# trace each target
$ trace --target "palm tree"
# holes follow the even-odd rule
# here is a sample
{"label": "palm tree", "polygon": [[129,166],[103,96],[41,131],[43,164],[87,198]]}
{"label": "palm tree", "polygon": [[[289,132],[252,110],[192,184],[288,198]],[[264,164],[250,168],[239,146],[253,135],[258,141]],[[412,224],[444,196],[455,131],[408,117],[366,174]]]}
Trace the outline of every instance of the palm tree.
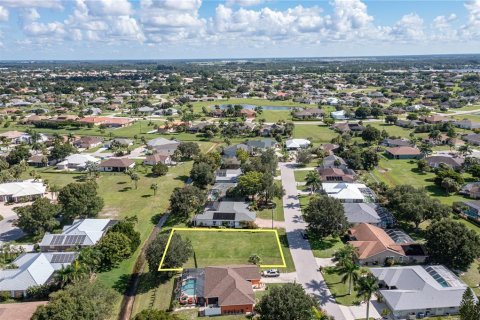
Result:
{"label": "palm tree", "polygon": [[345,263],[350,262],[354,263],[355,261],[358,257],[358,249],[355,247],[349,244],[347,244],[336,252],[335,251],[334,257],[338,260],[337,265],[342,267]]}
{"label": "palm tree", "polygon": [[137,189],[138,185],[138,181],[140,180],[140,176],[136,173],[131,173],[130,176],[131,180],[133,181],[135,185],[135,189]]}
{"label": "palm tree", "polygon": [[340,275],[343,275],[342,280],[343,283],[346,283],[348,280],[349,286],[349,293],[347,294],[351,295],[352,293],[352,289],[353,283],[357,282],[359,274],[358,272],[360,268],[358,265],[350,261],[346,261],[344,264],[337,269]]}
{"label": "palm tree", "polygon": [[430,145],[426,143],[422,143],[419,147],[419,149],[424,156],[427,156],[432,153],[432,149]]}
{"label": "palm tree", "polygon": [[311,171],[307,174],[306,179],[306,185],[310,187],[311,191],[311,193],[315,192],[316,190],[320,188],[321,184],[321,178],[318,172],[316,171]]}
{"label": "palm tree", "polygon": [[153,190],[154,196],[156,195],[156,192],[158,188],[158,184],[157,183],[153,183],[152,185],[151,183],[150,189]]}
{"label": "palm tree", "polygon": [[366,314],[366,319],[369,319],[369,312],[370,300],[372,296],[379,288],[376,278],[370,273],[365,276],[360,277],[357,282],[357,295],[358,297],[362,297],[367,303]]}
{"label": "palm tree", "polygon": [[465,145],[459,147],[458,150],[464,157],[470,155],[473,151],[470,145],[469,144],[465,144]]}
{"label": "palm tree", "polygon": [[65,287],[66,285],[72,281],[73,273],[73,269],[69,267],[63,267],[55,273],[55,280],[61,288]]}

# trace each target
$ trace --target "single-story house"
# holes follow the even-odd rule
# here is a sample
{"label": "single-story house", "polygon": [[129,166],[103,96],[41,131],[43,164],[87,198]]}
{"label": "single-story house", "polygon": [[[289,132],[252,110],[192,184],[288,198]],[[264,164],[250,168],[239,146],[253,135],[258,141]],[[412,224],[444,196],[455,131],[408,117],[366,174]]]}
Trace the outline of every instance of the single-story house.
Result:
{"label": "single-story house", "polygon": [[324,110],[317,108],[310,108],[303,110],[294,112],[293,115],[294,118],[301,119],[317,119],[322,118],[325,114]]}
{"label": "single-story house", "polygon": [[400,147],[395,147],[386,149],[386,153],[391,157],[395,159],[419,159],[423,156],[421,152],[418,148],[406,146],[402,146]]}
{"label": "single-story house", "polygon": [[88,149],[97,147],[101,145],[103,140],[103,138],[99,137],[91,137],[85,136],[83,137],[82,137],[73,143],[74,146],[78,148],[83,148]]}
{"label": "single-story house", "polygon": [[338,120],[345,120],[347,119],[346,114],[344,110],[338,110],[340,111],[335,111],[330,113],[330,115],[333,119]]}
{"label": "single-story house", "polygon": [[467,285],[460,280],[455,274],[442,265],[417,265],[413,266],[399,266],[384,268],[374,268],[370,269],[373,275],[377,278],[380,288],[379,292],[385,302],[392,313],[393,319],[401,319],[453,315],[458,314],[460,305],[462,301],[462,297],[466,290],[470,290]]}
{"label": "single-story house", "polygon": [[181,142],[179,142],[175,140],[169,140],[161,137],[150,140],[150,141],[146,142],[148,147],[157,151],[167,152],[169,155],[173,155],[175,151],[180,143]]}
{"label": "single-story house", "polygon": [[322,144],[320,147],[325,153],[329,155],[333,155],[333,154],[339,147],[339,145],[330,143],[325,143],[327,144]]}
{"label": "single-story house", "polygon": [[56,166],[58,170],[80,170],[78,171],[85,170],[85,169],[88,163],[94,163],[99,164],[100,160],[88,154],[73,154],[71,155],[66,157],[64,161],[58,162]]}
{"label": "single-story house", "polygon": [[454,121],[453,123],[456,127],[460,128],[473,130],[474,129],[479,129],[480,127],[480,122],[476,122],[468,119],[464,119],[462,120]]}
{"label": "single-story house", "polygon": [[269,138],[262,138],[264,139],[252,140],[246,141],[245,143],[252,151],[255,150],[266,150],[271,148],[275,148],[278,144],[276,140]]}
{"label": "single-story house", "polygon": [[381,144],[388,147],[398,147],[407,146],[411,146],[411,142],[407,139],[393,139],[387,138],[382,141]]}
{"label": "single-story house", "polygon": [[178,299],[181,304],[195,304],[203,307],[203,312],[205,316],[225,315],[236,314],[247,314],[252,313],[256,300],[253,288],[261,288],[261,274],[258,266],[254,265],[228,265],[226,266],[216,266],[206,267],[202,269],[185,269],[182,274],[181,280],[179,283],[179,294]]}
{"label": "single-story house", "polygon": [[322,189],[325,194],[330,197],[338,199],[342,202],[358,203],[367,202],[371,202],[374,197],[373,193],[366,185],[358,183],[334,182],[328,182],[326,183],[322,183]]}
{"label": "single-story house", "polygon": [[46,233],[39,244],[41,251],[63,251],[71,249],[92,246],[96,244],[103,236],[117,221],[109,219],[75,219],[71,225],[65,225],[62,230],[62,233],[58,234],[54,234]]}
{"label": "single-story house", "polygon": [[430,124],[436,124],[449,121],[449,119],[448,118],[441,115],[431,115],[429,116],[421,117],[420,120]]}
{"label": "single-story house", "polygon": [[305,139],[290,139],[285,142],[286,149],[289,150],[295,150],[308,148],[311,144],[311,143],[309,140]]}
{"label": "single-story house", "polygon": [[480,145],[480,134],[469,134],[462,137],[462,139],[468,143],[475,145]]}
{"label": "single-story house", "polygon": [[343,170],[348,169],[348,167],[344,159],[338,156],[334,155],[330,155],[323,158],[322,163],[323,164],[319,165],[319,169],[336,168],[345,169]]}
{"label": "single-story house", "polygon": [[235,183],[240,175],[242,175],[242,170],[240,169],[220,169],[215,172],[215,182],[218,183]]}
{"label": "single-story house", "polygon": [[133,146],[134,142],[133,140],[125,138],[115,138],[111,140],[104,144],[105,147],[110,149],[113,146],[117,146],[126,147]]}
{"label": "single-story house", "polygon": [[223,149],[223,156],[227,158],[231,158],[236,157],[237,153],[237,150],[241,149],[250,153],[253,150],[246,144],[241,143],[235,145],[229,146]]}
{"label": "single-story house", "polygon": [[48,166],[49,163],[48,158],[46,155],[40,154],[35,154],[37,155],[32,155],[27,161],[28,164],[32,166],[39,167],[43,167]]}
{"label": "single-story house", "polygon": [[339,132],[344,133],[348,133],[352,131],[360,132],[365,130],[365,127],[362,125],[358,123],[337,123],[333,125],[332,128]]}
{"label": "single-story house", "polygon": [[464,158],[460,157],[455,157],[444,155],[438,155],[434,156],[430,156],[425,158],[429,166],[433,168],[437,168],[442,164],[456,170],[462,168],[464,162]]}
{"label": "single-story house", "polygon": [[341,182],[348,182],[350,183],[355,181],[355,173],[354,171],[350,169],[345,169],[337,168],[333,167],[335,168],[319,168],[318,171],[321,178],[321,181],[328,182],[334,182],[332,181]]}
{"label": "single-story house", "polygon": [[0,201],[7,202],[14,202],[29,201],[33,200],[37,198],[43,197],[46,192],[46,186],[40,181],[28,180],[23,181],[15,182],[0,183]]}
{"label": "single-story house", "polygon": [[62,252],[52,252],[48,253],[24,253],[17,257],[11,264],[17,268],[0,269],[0,293],[7,293],[10,297],[19,298],[27,296],[27,290],[31,287],[45,284],[52,280],[55,272],[71,264],[77,258],[77,253],[73,252],[64,253]]}
{"label": "single-story house", "polygon": [[373,203],[343,203],[344,211],[346,217],[348,222],[352,225],[356,225],[362,223],[368,223],[377,226],[382,226],[382,221],[377,211],[378,205]]}
{"label": "single-story house", "polygon": [[400,119],[395,122],[395,123],[397,126],[405,128],[411,128],[418,127],[418,126],[423,124],[423,122],[418,120],[404,120]]}
{"label": "single-story house", "polygon": [[427,256],[426,252],[422,245],[416,243],[406,234],[399,230],[385,230],[367,223],[361,223],[348,230],[350,239],[349,244],[353,245],[358,251],[358,262],[362,265],[384,265],[388,259],[392,259],[395,263],[422,263],[426,260]]}
{"label": "single-story house", "polygon": [[155,165],[159,163],[162,163],[166,165],[171,165],[175,162],[173,162],[170,155],[165,153],[162,153],[158,152],[160,153],[155,153],[151,155],[147,155],[144,161],[144,164],[147,165]]}
{"label": "single-story house", "polygon": [[461,188],[459,192],[459,193],[467,196],[471,198],[476,199],[480,198],[480,182],[471,182],[473,183],[468,183]]}
{"label": "single-story house", "polygon": [[248,203],[235,201],[222,201],[218,202],[214,202],[206,206],[205,211],[201,214],[197,214],[193,219],[193,224],[198,227],[203,226],[213,227],[216,226],[223,226],[228,227],[241,228],[244,222],[254,222],[256,218],[256,213],[248,208]]}
{"label": "single-story house", "polygon": [[127,158],[110,158],[103,161],[99,164],[99,171],[110,172],[124,172],[129,169],[133,168],[135,165],[135,161]]}

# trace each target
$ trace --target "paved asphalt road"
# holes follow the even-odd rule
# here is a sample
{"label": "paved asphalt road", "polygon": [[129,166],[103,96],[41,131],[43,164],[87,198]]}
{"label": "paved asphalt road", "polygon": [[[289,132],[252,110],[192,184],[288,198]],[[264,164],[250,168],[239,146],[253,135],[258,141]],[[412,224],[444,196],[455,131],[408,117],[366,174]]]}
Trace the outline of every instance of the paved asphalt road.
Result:
{"label": "paved asphalt road", "polygon": [[294,163],[280,163],[281,176],[285,193],[283,199],[285,222],[285,227],[290,249],[297,273],[298,282],[304,287],[307,292],[315,296],[319,299],[321,307],[325,310],[337,320],[349,320],[354,318],[346,317],[334,300],[324,280],[322,275],[318,270],[317,262],[312,252],[308,241],[302,238],[300,231],[305,230],[306,225],[302,218],[299,199],[294,174]]}

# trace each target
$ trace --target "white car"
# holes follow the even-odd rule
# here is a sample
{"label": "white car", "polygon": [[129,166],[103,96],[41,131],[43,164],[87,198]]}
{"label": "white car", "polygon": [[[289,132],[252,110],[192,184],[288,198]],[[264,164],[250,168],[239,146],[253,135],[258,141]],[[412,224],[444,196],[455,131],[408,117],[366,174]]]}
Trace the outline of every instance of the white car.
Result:
{"label": "white car", "polygon": [[262,276],[267,277],[279,277],[280,275],[279,271],[276,269],[268,269],[270,270],[266,270],[262,272]]}

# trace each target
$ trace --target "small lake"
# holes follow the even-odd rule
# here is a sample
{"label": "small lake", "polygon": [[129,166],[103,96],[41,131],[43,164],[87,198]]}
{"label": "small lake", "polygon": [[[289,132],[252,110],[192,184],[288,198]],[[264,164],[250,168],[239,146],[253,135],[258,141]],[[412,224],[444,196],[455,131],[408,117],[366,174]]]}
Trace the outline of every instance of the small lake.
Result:
{"label": "small lake", "polygon": [[[280,111],[289,111],[293,108],[295,108],[295,106],[261,106],[263,110]],[[240,104],[244,109],[253,110],[258,106],[245,104]],[[226,109],[229,104],[222,104],[218,106],[223,110]],[[214,107],[216,106],[211,106],[212,109],[216,108]]]}

